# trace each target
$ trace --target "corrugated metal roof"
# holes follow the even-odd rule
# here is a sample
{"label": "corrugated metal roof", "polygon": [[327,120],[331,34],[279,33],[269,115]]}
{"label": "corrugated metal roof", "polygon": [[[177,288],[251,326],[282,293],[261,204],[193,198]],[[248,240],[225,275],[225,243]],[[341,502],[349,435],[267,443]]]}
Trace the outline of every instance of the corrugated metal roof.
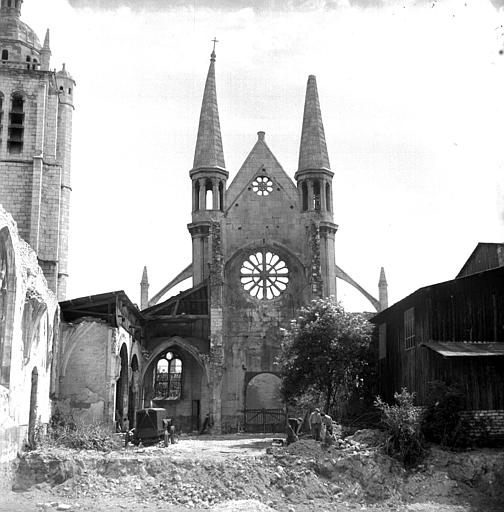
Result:
{"label": "corrugated metal roof", "polygon": [[445,357],[473,357],[504,356],[504,342],[438,342],[432,341],[421,344]]}

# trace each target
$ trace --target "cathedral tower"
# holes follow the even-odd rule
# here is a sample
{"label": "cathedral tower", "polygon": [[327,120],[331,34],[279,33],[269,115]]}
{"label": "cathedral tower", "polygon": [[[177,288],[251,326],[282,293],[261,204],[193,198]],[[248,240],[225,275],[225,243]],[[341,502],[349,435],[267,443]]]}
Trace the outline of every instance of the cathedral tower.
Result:
{"label": "cathedral tower", "polygon": [[303,216],[311,225],[311,250],[312,254],[311,273],[311,279],[312,293],[316,296],[336,296],[335,234],[338,226],[333,222],[333,210],[332,179],[334,174],[330,169],[328,154],[315,76],[309,75],[305,100],[298,169],[295,175],[299,194],[299,202]]}
{"label": "cathedral tower", "polygon": [[51,53],[48,31],[42,47],[35,32],[20,20],[22,0],[1,0],[0,19],[0,202],[16,221],[21,235],[36,252],[50,288],[57,294],[59,300],[64,299],[66,293],[70,189],[70,165],[74,80],[64,67],[58,74],[49,70]]}
{"label": "cathedral tower", "polygon": [[215,48],[212,53],[204,91],[193,165],[190,175],[192,182],[192,222],[188,227],[192,237],[193,249],[193,284],[197,285],[208,277],[210,261],[209,235],[211,222],[221,220],[225,207],[225,195],[228,173],[225,168],[216,93],[215,72]]}

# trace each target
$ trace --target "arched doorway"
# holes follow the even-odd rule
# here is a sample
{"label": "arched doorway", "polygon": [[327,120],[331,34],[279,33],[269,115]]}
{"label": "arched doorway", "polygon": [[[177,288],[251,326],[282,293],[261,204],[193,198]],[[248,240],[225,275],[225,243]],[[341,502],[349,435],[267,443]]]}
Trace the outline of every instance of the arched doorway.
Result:
{"label": "arched doorway", "polygon": [[143,407],[155,407],[164,408],[168,418],[172,418],[177,429],[184,432],[193,432],[199,429],[202,417],[209,411],[209,393],[207,376],[202,362],[194,348],[187,344],[187,349],[185,340],[177,338],[177,341],[169,341],[158,348],[149,362],[143,374]]}
{"label": "arched doorway", "polygon": [[132,358],[131,363],[131,367],[132,375],[129,390],[128,409],[128,413],[129,427],[132,428],[136,426],[136,411],[138,400],[139,376],[139,365],[136,353]]}
{"label": "arched doorway", "polygon": [[284,431],[286,419],[286,412],[280,391],[281,387],[281,379],[276,375],[272,373],[259,373],[257,374],[248,376],[249,380],[245,388],[245,429],[249,432],[275,432]]}
{"label": "arched doorway", "polygon": [[28,443],[31,448],[36,448],[36,438],[35,434],[36,430],[37,410],[38,377],[38,371],[35,366],[32,371],[31,378],[30,406],[29,412],[28,433]]}
{"label": "arched doorway", "polygon": [[126,344],[123,343],[120,352],[120,362],[121,366],[119,379],[116,382],[116,404],[115,415],[116,429],[122,432],[124,420],[127,418],[128,406],[128,357]]}

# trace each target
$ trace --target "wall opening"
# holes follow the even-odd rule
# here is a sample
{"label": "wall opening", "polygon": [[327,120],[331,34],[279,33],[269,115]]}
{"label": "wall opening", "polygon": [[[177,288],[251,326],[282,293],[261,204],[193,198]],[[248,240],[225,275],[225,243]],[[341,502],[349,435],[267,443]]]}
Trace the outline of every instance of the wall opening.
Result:
{"label": "wall opening", "polygon": [[278,376],[271,373],[260,373],[252,378],[247,385],[246,394],[246,409],[276,409],[283,408],[284,406],[280,390],[281,386],[281,380]]}
{"label": "wall opening", "polygon": [[213,208],[213,193],[211,181],[206,183],[205,196],[205,209],[208,210],[212,210]]}
{"label": "wall opening", "polygon": [[23,148],[24,128],[24,100],[21,94],[15,92],[12,97],[9,125],[8,148],[9,153],[16,154],[21,153]]}
{"label": "wall opening", "polygon": [[115,398],[116,406],[115,413],[116,431],[123,431],[124,420],[127,419],[128,405],[128,360],[126,344],[123,343],[120,352],[120,365],[121,365],[119,378],[116,382],[116,400]]}
{"label": "wall opening", "polygon": [[317,211],[321,211],[321,190],[320,183],[317,179],[313,184],[313,209]]}
{"label": "wall opening", "polygon": [[15,284],[14,252],[10,235],[9,230],[5,227],[0,232],[0,313],[1,317],[0,326],[0,384],[9,388],[10,378],[11,354],[12,339],[14,318]]}
{"label": "wall opening", "polygon": [[219,209],[220,211],[224,211],[224,185],[222,181],[219,184]]}
{"label": "wall opening", "polygon": [[302,193],[302,210],[303,212],[308,210],[308,191],[307,184],[304,180],[301,185]]}
{"label": "wall opening", "polygon": [[5,61],[7,61],[9,57],[9,54],[8,50],[4,50],[6,49],[2,50],[2,52],[1,59]]}
{"label": "wall opening", "polygon": [[136,427],[136,410],[138,402],[139,376],[139,363],[136,354],[132,356],[131,364],[132,376],[129,388],[128,411],[129,429]]}
{"label": "wall opening", "polygon": [[326,202],[326,209],[328,212],[332,211],[331,198],[330,184],[328,183],[327,182],[325,186]]}
{"label": "wall opening", "polygon": [[194,183],[194,211],[198,211],[200,208],[199,200],[200,192],[200,185],[198,180],[196,180],[192,183]]}
{"label": "wall opening", "polygon": [[36,448],[36,436],[37,410],[38,377],[38,371],[35,366],[32,371],[31,380],[30,405],[29,413],[28,436],[28,443],[31,448]]}

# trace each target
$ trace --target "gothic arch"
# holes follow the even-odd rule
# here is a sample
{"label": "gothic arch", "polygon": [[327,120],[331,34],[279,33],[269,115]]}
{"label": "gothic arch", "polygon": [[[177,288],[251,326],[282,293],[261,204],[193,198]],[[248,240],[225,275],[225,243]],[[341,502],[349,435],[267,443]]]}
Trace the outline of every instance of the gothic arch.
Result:
{"label": "gothic arch", "polygon": [[208,370],[207,366],[204,362],[202,355],[196,348],[183,338],[176,336],[158,344],[155,350],[151,353],[150,353],[141,373],[141,382],[143,382],[147,371],[160,355],[169,348],[178,347],[190,354],[196,361],[201,368],[208,380]]}
{"label": "gothic arch", "polygon": [[14,321],[14,313],[16,293],[16,276],[15,255],[10,233],[7,227],[0,230],[0,384],[9,388],[12,344]]}
{"label": "gothic arch", "polygon": [[244,401],[246,409],[279,409],[285,406],[280,393],[281,379],[275,372],[252,372],[246,376],[245,385],[245,399]]}
{"label": "gothic arch", "polygon": [[38,296],[34,296],[27,294],[23,308],[22,325],[23,351],[23,357],[25,365],[28,362],[33,344],[39,342],[40,328],[45,325],[42,321],[45,315],[47,316],[47,305],[41,301]]}

